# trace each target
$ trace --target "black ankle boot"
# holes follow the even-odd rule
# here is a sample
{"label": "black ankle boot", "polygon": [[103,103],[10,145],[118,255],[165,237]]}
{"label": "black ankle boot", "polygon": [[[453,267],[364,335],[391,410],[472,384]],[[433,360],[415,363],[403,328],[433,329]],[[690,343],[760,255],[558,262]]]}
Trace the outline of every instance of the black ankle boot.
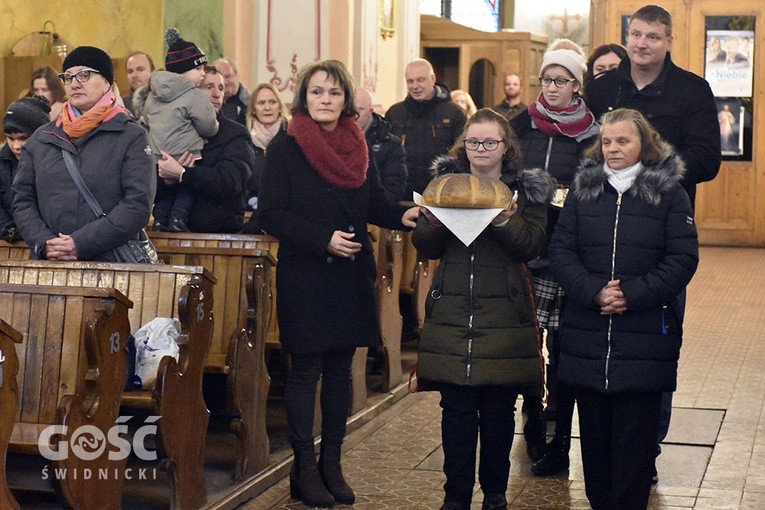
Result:
{"label": "black ankle boot", "polygon": [[541,405],[539,408],[529,409],[527,416],[527,421],[523,429],[526,446],[527,454],[531,461],[535,462],[542,458],[545,450],[547,426],[543,416]]}
{"label": "black ankle boot", "polygon": [[504,493],[484,493],[484,499],[482,505],[482,510],[507,510],[507,501]]}
{"label": "black ankle boot", "polygon": [[445,501],[439,510],[469,510],[470,506],[465,504],[453,501]]}
{"label": "black ankle boot", "polygon": [[313,448],[294,452],[295,457],[290,475],[290,496],[294,499],[300,500],[307,506],[326,508],[331,507],[335,504],[335,500],[325,486],[320,475]]}
{"label": "black ankle boot", "polygon": [[541,476],[547,476],[559,474],[568,470],[570,462],[569,460],[570,438],[569,436],[560,437],[554,436],[553,440],[546,446],[544,456],[533,464],[531,469],[534,475]]}
{"label": "black ankle boot", "polygon": [[337,503],[349,505],[353,504],[355,500],[355,495],[353,491],[346,481],[343,475],[340,462],[341,454],[341,444],[326,443],[322,442],[319,464],[319,468],[323,482]]}

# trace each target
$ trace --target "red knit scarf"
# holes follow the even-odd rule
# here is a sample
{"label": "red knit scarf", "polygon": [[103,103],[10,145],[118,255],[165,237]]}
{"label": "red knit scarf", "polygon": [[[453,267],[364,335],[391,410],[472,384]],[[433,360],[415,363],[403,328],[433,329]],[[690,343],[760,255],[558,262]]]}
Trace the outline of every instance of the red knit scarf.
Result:
{"label": "red knit scarf", "polygon": [[544,98],[541,92],[539,98],[528,106],[529,113],[536,127],[543,133],[549,136],[564,136],[575,138],[586,133],[591,130],[593,135],[597,133],[594,115],[581,99],[577,98],[571,105],[562,108],[551,106]]}
{"label": "red knit scarf", "polygon": [[293,136],[313,168],[326,180],[333,185],[343,189],[355,189],[360,187],[366,180],[369,158],[366,142],[363,133],[354,120],[348,116],[342,114],[334,131],[326,131],[307,114],[295,114],[289,124],[287,133]]}

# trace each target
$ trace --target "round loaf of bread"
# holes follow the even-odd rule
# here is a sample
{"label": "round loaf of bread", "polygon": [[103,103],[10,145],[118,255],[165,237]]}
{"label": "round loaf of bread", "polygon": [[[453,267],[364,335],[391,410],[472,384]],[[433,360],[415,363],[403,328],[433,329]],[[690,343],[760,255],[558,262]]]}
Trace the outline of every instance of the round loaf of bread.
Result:
{"label": "round loaf of bread", "polygon": [[497,208],[508,209],[512,202],[512,195],[510,189],[502,182],[496,179],[464,173],[453,173],[440,176],[431,181],[422,194],[423,204],[431,206],[453,208],[469,208],[476,209]]}

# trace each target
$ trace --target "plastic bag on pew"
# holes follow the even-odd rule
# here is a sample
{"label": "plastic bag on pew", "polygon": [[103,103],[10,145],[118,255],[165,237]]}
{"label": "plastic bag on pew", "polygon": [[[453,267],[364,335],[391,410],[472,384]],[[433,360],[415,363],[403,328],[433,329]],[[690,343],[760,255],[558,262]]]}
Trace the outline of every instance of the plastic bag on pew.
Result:
{"label": "plastic bag on pew", "polygon": [[180,325],[177,319],[157,317],[140,328],[135,334],[135,374],[133,378],[133,385],[135,389],[153,389],[156,383],[157,373],[161,359],[165,356],[172,356],[177,362],[179,355],[179,349],[177,341],[179,337]]}

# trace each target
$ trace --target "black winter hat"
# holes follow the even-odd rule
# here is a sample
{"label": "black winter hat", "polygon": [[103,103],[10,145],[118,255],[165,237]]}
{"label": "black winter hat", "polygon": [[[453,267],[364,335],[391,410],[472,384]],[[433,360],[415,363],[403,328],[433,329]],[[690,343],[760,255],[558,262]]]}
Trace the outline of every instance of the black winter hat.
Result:
{"label": "black winter hat", "polygon": [[181,38],[179,31],[175,28],[169,28],[165,34],[165,38],[169,48],[165,60],[165,70],[180,74],[207,63],[207,58],[203,52],[192,42],[187,41]]}
{"label": "black winter hat", "polygon": [[97,71],[108,81],[110,85],[114,83],[114,67],[110,56],[105,52],[98,48],[90,46],[79,46],[67,55],[63,62],[63,70],[65,71],[71,67],[80,66],[85,66]]}
{"label": "black winter hat", "polygon": [[50,106],[46,98],[39,96],[32,96],[23,98],[12,102],[5,113],[3,120],[3,124],[4,132],[9,133],[19,132],[29,135],[33,134],[41,125],[50,122]]}

